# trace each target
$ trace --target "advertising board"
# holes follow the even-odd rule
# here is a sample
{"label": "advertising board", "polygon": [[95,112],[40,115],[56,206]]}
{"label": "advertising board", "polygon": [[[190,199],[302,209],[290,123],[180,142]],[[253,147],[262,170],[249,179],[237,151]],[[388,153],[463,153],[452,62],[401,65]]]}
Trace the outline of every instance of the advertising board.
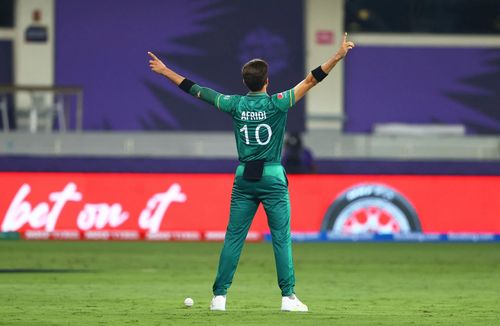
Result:
{"label": "advertising board", "polygon": [[[223,240],[228,217],[233,175],[224,174],[54,173],[0,173],[0,232],[19,232],[26,238],[48,239],[129,240]],[[500,177],[444,176],[289,175],[289,186],[292,210],[291,229],[297,240],[311,234],[316,239],[362,239],[372,236],[438,235],[445,234],[486,236],[500,234]],[[247,239],[259,241],[269,233],[264,211],[260,206]]]}

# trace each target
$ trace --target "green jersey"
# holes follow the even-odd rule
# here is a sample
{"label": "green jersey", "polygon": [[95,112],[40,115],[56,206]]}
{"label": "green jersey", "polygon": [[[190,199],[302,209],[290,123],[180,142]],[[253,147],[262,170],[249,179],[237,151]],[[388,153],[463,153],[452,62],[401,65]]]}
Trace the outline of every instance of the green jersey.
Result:
{"label": "green jersey", "polygon": [[233,125],[239,159],[240,162],[245,162],[257,160],[261,160],[278,163],[281,161],[281,154],[288,111],[295,103],[294,89],[292,89],[270,96],[266,93],[262,92],[250,92],[246,96],[234,95],[224,95],[207,88],[201,87],[195,84],[190,90],[190,94],[212,104],[221,111],[228,113],[233,117]]}

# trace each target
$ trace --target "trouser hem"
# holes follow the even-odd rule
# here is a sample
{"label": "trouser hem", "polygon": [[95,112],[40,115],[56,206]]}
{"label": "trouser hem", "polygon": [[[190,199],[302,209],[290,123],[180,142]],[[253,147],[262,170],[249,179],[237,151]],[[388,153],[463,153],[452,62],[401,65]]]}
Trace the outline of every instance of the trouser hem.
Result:
{"label": "trouser hem", "polygon": [[213,291],[213,294],[216,296],[222,295],[226,295],[227,293],[227,291]]}

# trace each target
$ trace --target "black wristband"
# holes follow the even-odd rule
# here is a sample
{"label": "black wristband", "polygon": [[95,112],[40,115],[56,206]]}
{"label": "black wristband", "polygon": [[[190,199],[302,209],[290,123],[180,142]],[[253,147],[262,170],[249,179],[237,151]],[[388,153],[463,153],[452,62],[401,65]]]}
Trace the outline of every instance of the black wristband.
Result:
{"label": "black wristband", "polygon": [[196,84],[192,81],[186,78],[177,86],[181,89],[187,93],[189,93],[190,90],[193,85],[195,85]]}
{"label": "black wristband", "polygon": [[324,78],[328,76],[328,74],[323,71],[321,67],[322,66],[318,66],[318,67],[311,71],[311,72],[313,76],[317,81],[317,82],[321,82]]}

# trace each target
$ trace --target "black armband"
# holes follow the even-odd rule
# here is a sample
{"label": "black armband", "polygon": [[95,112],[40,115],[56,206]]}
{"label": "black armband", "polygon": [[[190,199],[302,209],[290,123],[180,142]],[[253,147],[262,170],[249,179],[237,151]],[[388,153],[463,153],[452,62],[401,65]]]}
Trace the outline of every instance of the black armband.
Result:
{"label": "black armband", "polygon": [[181,89],[187,93],[189,93],[190,90],[193,85],[195,85],[196,84],[192,81],[186,78],[177,86]]}
{"label": "black armband", "polygon": [[311,71],[311,72],[313,76],[317,81],[317,82],[321,82],[324,78],[328,76],[328,74],[323,71],[321,67],[322,66],[318,66],[318,67]]}

